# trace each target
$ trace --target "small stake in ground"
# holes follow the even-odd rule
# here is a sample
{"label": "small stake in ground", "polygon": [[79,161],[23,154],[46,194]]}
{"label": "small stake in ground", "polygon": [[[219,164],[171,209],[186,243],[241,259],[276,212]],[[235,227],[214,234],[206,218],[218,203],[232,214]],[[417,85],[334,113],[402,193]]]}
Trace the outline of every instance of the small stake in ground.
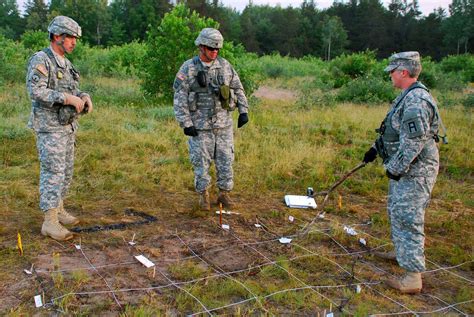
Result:
{"label": "small stake in ground", "polygon": [[222,214],[223,212],[222,207],[222,203],[219,203],[220,212],[219,217],[219,223],[222,228]]}
{"label": "small stake in ground", "polygon": [[133,233],[132,240],[128,242],[129,245],[133,246],[137,243],[134,242],[135,234],[136,233]]}
{"label": "small stake in ground", "polygon": [[338,209],[341,210],[342,208],[342,197],[339,193],[338,198]]}

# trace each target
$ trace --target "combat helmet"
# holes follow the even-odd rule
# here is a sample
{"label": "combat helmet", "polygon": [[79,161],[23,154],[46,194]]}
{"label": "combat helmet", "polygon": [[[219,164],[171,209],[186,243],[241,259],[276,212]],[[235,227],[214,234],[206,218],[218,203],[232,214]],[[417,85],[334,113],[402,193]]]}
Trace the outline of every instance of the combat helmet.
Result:
{"label": "combat helmet", "polygon": [[223,47],[223,42],[224,40],[222,35],[217,29],[211,28],[206,28],[202,29],[195,41],[195,45],[197,46],[202,45],[210,47],[219,49]]}
{"label": "combat helmet", "polygon": [[56,35],[67,34],[73,36],[77,38],[80,38],[82,34],[81,28],[77,22],[70,18],[66,16],[56,16],[51,22],[48,27],[48,32],[51,34],[58,34]]}

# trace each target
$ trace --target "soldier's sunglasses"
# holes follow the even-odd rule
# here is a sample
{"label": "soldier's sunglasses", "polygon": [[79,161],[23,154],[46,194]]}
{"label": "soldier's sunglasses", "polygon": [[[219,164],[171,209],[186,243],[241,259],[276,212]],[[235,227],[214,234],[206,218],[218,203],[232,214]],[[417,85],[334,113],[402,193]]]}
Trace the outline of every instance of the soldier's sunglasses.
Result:
{"label": "soldier's sunglasses", "polygon": [[205,45],[204,46],[205,48],[210,51],[219,51],[219,48],[210,47]]}

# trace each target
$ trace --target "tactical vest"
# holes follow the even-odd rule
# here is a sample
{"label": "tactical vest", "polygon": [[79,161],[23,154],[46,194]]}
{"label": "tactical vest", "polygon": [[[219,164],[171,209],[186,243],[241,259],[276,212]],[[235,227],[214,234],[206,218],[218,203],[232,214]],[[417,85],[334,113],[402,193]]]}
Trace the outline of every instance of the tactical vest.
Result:
{"label": "tactical vest", "polygon": [[[429,91],[424,85],[419,82],[416,82],[404,91],[402,95],[386,116],[382,122],[380,128],[375,131],[380,134],[375,143],[376,148],[379,155],[385,164],[398,150],[400,145],[399,136],[399,132],[392,127],[392,118],[410,91],[419,88],[429,92]],[[428,100],[424,99],[432,107],[434,114],[432,123],[438,121],[443,128],[445,135],[441,137],[444,143],[447,143],[446,139],[446,130],[442,124],[441,118],[437,106]],[[440,137],[438,134],[439,130],[438,125],[430,124],[430,133],[437,143]]]}
{"label": "tactical vest", "polygon": [[[78,89],[78,84],[80,76],[78,71],[77,71],[70,62],[69,64],[66,58],[65,61],[65,66],[63,67],[59,65],[53,53],[49,47],[43,50],[44,54],[45,52],[49,58],[51,63],[55,66],[56,73],[51,74],[51,68],[48,73],[48,83],[47,88],[60,92],[70,93],[71,94]],[[56,80],[51,76],[56,76]]]}
{"label": "tactical vest", "polygon": [[[194,56],[192,60],[196,70],[195,78],[190,87],[189,107],[190,111],[195,111],[198,109],[207,111],[210,118],[216,113],[216,104],[220,101],[221,108],[231,111],[236,107],[231,108],[229,106],[230,90],[229,86],[225,85],[225,81],[223,67],[219,68],[216,77],[211,79],[208,72],[210,68],[204,67],[198,56]],[[222,58],[216,57],[222,67],[224,64]]]}
{"label": "tactical vest", "polygon": [[[48,81],[47,88],[60,92],[71,93],[78,89],[78,84],[80,76],[78,71],[65,59],[65,66],[61,67],[57,61],[52,51],[49,47],[43,50],[49,58],[51,63],[55,65],[55,73],[51,74],[51,69],[48,73]],[[54,111],[58,111],[58,116],[59,122],[63,125],[71,124],[78,116],[76,109],[72,106],[66,106],[62,104],[56,103],[53,106]],[[51,75],[56,76],[57,81],[51,76]]]}

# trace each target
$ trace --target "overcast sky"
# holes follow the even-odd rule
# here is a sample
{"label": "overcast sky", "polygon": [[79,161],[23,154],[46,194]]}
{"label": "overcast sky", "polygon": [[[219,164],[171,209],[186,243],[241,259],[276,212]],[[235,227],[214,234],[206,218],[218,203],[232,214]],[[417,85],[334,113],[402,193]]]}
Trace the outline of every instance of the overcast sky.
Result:
{"label": "overcast sky", "polygon": [[[429,15],[435,8],[441,7],[445,9],[448,14],[448,6],[453,0],[419,0],[419,5],[420,9],[424,15]],[[293,7],[299,7],[304,0],[252,0],[254,5],[265,5],[267,4],[273,6],[280,5],[283,7],[287,7],[291,5]],[[249,2],[249,0],[220,0],[224,5],[230,7],[235,8],[239,11],[242,11]],[[315,2],[320,10],[328,7],[332,5],[333,0],[316,0]],[[20,12],[24,12],[24,4],[27,0],[17,0],[18,5]],[[383,0],[386,6],[391,0]]]}

